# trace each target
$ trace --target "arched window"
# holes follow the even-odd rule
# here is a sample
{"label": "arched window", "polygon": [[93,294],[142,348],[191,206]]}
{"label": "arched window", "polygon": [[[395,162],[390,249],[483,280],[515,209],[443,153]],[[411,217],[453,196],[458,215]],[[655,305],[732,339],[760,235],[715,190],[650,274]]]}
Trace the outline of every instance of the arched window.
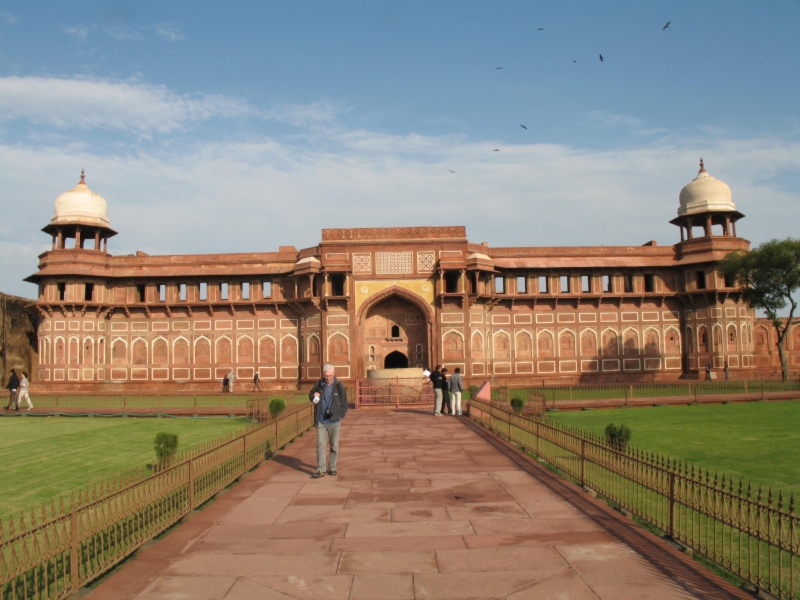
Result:
{"label": "arched window", "polygon": [[216,348],[216,363],[231,363],[231,343],[229,339],[225,338],[217,339]]}
{"label": "arched window", "polygon": [[483,338],[479,332],[474,332],[471,339],[471,355],[473,359],[483,359]]}
{"label": "arched window", "polygon": [[768,333],[765,327],[759,325],[755,330],[754,334],[755,350],[755,354],[769,354],[769,342]]}
{"label": "arched window", "polygon": [[292,336],[286,336],[281,343],[281,361],[285,363],[292,363],[297,362],[297,342]]}
{"label": "arched window", "polygon": [[94,352],[93,343],[91,339],[85,339],[83,346],[83,364],[88,365],[94,364]]}
{"label": "arched window", "polygon": [[347,339],[341,335],[333,335],[329,341],[329,359],[336,361],[347,361],[349,353],[349,345]]}
{"label": "arched window", "polygon": [[65,364],[65,344],[63,338],[57,338],[55,345],[55,364]]}
{"label": "arched window", "polygon": [[401,337],[400,327],[397,325],[393,325],[391,328],[391,337],[393,338],[397,338]]}
{"label": "arched window", "polygon": [[665,349],[668,354],[675,354],[679,352],[680,348],[679,337],[678,332],[673,328],[669,328],[665,333]]}
{"label": "arched window", "polygon": [[69,364],[79,364],[79,339],[74,337],[69,339]]}
{"label": "arched window", "polygon": [[728,346],[728,352],[734,352],[738,350],[737,334],[736,329],[733,325],[728,325],[728,341],[727,339]]}
{"label": "arched window", "polygon": [[105,352],[105,340],[101,338],[98,343],[98,364],[105,364],[106,353]]}
{"label": "arched window", "polygon": [[125,343],[121,340],[116,340],[112,345],[112,363],[117,364],[122,364],[126,363],[127,357],[127,349]]}
{"label": "arched window", "polygon": [[722,328],[716,324],[712,329],[713,334],[712,338],[713,344],[713,348],[714,352],[722,352]]}
{"label": "arched window", "polygon": [[698,329],[698,352],[703,353],[708,353],[708,337],[707,328],[704,326],[700,326]]}
{"label": "arched window", "polygon": [[369,353],[369,361],[371,362],[375,362],[376,358],[375,350],[375,346],[374,345],[370,345],[368,355]]}

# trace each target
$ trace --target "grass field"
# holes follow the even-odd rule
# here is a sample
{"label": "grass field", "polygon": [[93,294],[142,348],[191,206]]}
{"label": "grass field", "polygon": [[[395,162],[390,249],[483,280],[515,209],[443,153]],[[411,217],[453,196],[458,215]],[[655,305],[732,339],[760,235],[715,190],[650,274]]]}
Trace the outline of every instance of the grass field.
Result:
{"label": "grass field", "polygon": [[785,402],[759,402],[738,404],[671,407],[656,407],[548,413],[554,421],[601,434],[608,423],[623,423],[632,429],[632,445],[687,461],[719,473],[749,481],[791,494],[800,502],[800,401]]}
{"label": "grass field", "polygon": [[99,418],[27,417],[0,419],[0,453],[4,458],[0,465],[0,517],[24,509],[39,508],[42,502],[60,494],[154,461],[153,441],[157,432],[165,431],[179,435],[179,450],[242,427],[246,424],[245,419],[223,418]]}

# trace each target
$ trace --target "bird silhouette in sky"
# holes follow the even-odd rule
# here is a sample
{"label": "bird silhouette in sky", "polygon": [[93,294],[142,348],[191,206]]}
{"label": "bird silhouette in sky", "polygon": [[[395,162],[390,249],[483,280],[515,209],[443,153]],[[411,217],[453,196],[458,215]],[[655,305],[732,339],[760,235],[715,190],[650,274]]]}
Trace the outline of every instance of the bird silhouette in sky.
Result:
{"label": "bird silhouette in sky", "polygon": [[455,172],[456,171],[449,170],[449,172],[454,174]]}
{"label": "bird silhouette in sky", "polygon": [[499,70],[503,68],[502,66],[500,67],[496,67],[496,70]]}
{"label": "bird silhouette in sky", "polygon": [[599,57],[600,61],[603,62],[604,62],[604,58],[602,54],[600,54]]}
{"label": "bird silhouette in sky", "polygon": [[672,21],[668,21],[664,27],[663,26],[662,31],[668,28],[671,22]]}
{"label": "bird silhouette in sky", "polygon": [[577,63],[577,60],[574,60],[571,62],[576,63]]}
{"label": "bird silhouette in sky", "polygon": [[492,151],[496,152],[501,151],[499,149],[495,149]]}
{"label": "bird silhouette in sky", "polygon": [[537,31],[542,31],[545,29],[541,28],[538,28]]}
{"label": "bird silhouette in sky", "polygon": [[527,127],[521,124],[520,123],[520,127],[526,130],[528,129]]}

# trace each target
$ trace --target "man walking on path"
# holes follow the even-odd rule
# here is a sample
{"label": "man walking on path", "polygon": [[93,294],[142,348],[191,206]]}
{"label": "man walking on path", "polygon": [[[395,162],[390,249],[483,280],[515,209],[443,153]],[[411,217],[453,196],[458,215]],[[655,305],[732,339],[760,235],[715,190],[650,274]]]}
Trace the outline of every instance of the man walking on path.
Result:
{"label": "man walking on path", "polygon": [[326,456],[327,446],[330,445],[330,455],[328,475],[337,475],[336,466],[337,462],[341,420],[345,417],[348,407],[346,390],[342,383],[335,377],[335,371],[333,365],[327,364],[323,368],[323,377],[320,381],[316,382],[309,395],[310,400],[315,403],[314,420],[317,431],[317,452],[318,468],[313,477],[318,478],[326,475]]}
{"label": "man walking on path", "polygon": [[452,409],[454,415],[462,416],[461,403],[461,396],[463,389],[463,383],[460,374],[460,368],[456,367],[454,374],[450,377],[449,384],[449,390],[452,395]]}
{"label": "man walking on path", "polygon": [[259,379],[259,375],[257,371],[256,370],[253,380],[254,386],[252,391],[256,391],[257,389],[260,393]]}
{"label": "man walking on path", "polygon": [[17,410],[19,410],[20,405],[23,399],[27,400],[28,409],[26,410],[31,411],[33,407],[28,391],[29,385],[28,375],[26,371],[22,371],[22,380],[20,381],[17,402]]}
{"label": "man walking on path", "polygon": [[5,389],[9,390],[10,396],[6,409],[7,412],[14,410],[16,407],[17,395],[17,391],[19,387],[19,379],[16,373],[16,369],[11,369],[11,374],[5,387]]}
{"label": "man walking on path", "polygon": [[446,389],[444,381],[445,381],[444,376],[440,373],[441,365],[437,365],[434,370],[430,375],[429,378],[432,383],[435,396],[434,416],[442,416],[441,408],[442,410],[443,393]]}

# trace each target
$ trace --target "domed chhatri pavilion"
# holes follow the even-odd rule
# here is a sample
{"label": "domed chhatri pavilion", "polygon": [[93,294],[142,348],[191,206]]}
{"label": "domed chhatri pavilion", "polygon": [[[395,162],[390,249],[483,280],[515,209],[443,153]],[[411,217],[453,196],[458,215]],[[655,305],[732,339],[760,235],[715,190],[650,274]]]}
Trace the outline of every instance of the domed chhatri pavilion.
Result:
{"label": "domed chhatri pavilion", "polygon": [[[349,381],[374,369],[440,365],[461,369],[469,382],[493,377],[528,385],[559,378],[565,383],[628,380],[670,380],[728,366],[733,377],[778,364],[769,328],[758,323],[735,287],[718,272],[716,263],[730,251],[749,249],[749,242],[736,235],[736,222],[743,217],[732,201],[730,187],[707,174],[702,162],[698,176],[681,190],[678,215],[672,222],[681,230],[681,241],[673,246],[538,247],[499,248],[468,242],[464,226],[322,230],[320,245],[302,250],[283,246],[274,251],[239,254],[155,256],[114,256],[108,253],[108,239],[117,233],[110,227],[105,200],[86,186],[84,174],[76,187],[56,198],[54,217],[43,230],[52,236],[52,249],[40,256],[39,270],[27,280],[38,284],[39,365],[34,375],[41,390],[218,390],[219,380],[232,369],[242,381],[258,373],[264,384],[288,388],[319,377],[322,364],[333,363],[339,378]],[[790,342],[793,364],[800,364],[800,328],[795,328]]]}

